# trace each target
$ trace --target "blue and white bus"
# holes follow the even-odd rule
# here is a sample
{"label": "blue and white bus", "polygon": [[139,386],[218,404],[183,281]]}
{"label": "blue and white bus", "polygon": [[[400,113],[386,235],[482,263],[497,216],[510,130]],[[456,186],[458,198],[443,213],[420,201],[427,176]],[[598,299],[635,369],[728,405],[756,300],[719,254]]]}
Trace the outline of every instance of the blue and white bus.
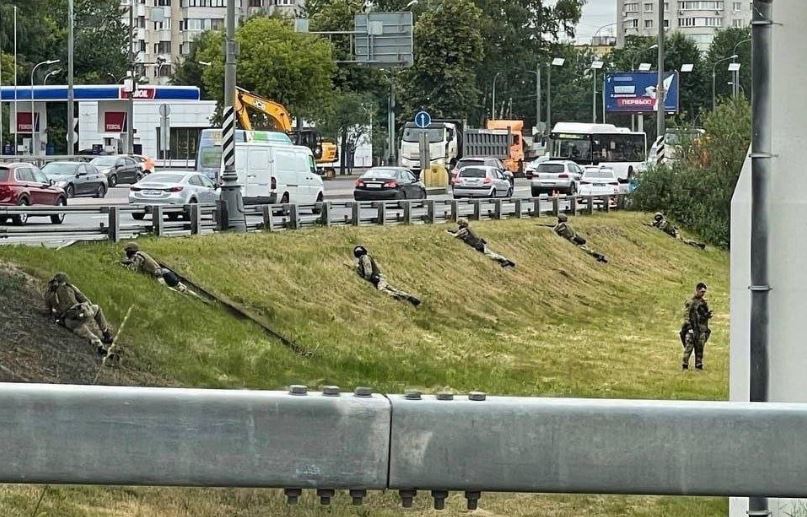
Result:
{"label": "blue and white bus", "polygon": [[624,180],[632,173],[638,173],[644,168],[647,155],[646,133],[632,132],[626,128],[620,128],[610,124],[572,123],[561,122],[556,124],[551,133],[550,160],[571,160],[582,166],[600,164],[613,169],[618,178]]}

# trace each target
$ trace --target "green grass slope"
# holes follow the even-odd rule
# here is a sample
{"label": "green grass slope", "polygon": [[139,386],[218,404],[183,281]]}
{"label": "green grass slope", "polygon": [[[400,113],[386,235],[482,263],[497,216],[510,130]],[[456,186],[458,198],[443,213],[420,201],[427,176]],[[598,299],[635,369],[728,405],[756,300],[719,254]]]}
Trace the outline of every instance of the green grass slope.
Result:
{"label": "green grass slope", "polygon": [[[141,240],[142,247],[203,286],[243,305],[311,352],[302,358],[264,335],[257,325],[235,319],[220,309],[180,296],[118,266],[122,246],[106,244],[77,245],[57,251],[30,247],[0,247],[0,261],[13,263],[40,279],[62,269],[95,301],[103,306],[112,321],[119,322],[130,305],[136,306],[121,338],[135,366],[181,386],[276,389],[289,384],[367,386],[394,393],[409,388],[458,391],[481,390],[496,394],[599,397],[721,399],[727,396],[728,258],[722,250],[697,251],[644,225],[647,215],[620,213],[572,218],[572,225],[589,239],[590,246],[607,254],[612,262],[604,266],[538,224],[548,219],[476,223],[474,228],[489,241],[491,248],[516,260],[518,268],[508,272],[445,233],[446,226],[335,228],[298,232]],[[64,515],[228,515],[240,504],[242,515],[251,515],[249,508],[274,508],[272,514],[289,512],[272,492],[234,491],[58,489]],[[488,515],[718,515],[726,509],[724,500],[700,499],[500,495],[482,499]],[[685,300],[698,280],[708,283],[714,313],[712,341],[707,345],[705,372],[683,374],[679,365],[681,348],[677,335]],[[380,294],[343,264],[352,261],[352,246],[360,243],[370,248],[391,284],[421,295],[425,303],[418,310]],[[34,489],[12,487],[0,490],[0,513],[22,509]],[[374,496],[364,515],[392,515],[393,496]],[[312,501],[290,515],[320,514]],[[363,513],[338,505],[329,514],[354,515]]]}

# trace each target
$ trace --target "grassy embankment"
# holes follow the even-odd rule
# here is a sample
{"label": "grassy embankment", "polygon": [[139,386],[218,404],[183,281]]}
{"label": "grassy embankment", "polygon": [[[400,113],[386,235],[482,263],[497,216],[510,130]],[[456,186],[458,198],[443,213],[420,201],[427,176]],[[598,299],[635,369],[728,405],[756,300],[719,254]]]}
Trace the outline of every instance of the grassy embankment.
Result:
{"label": "grassy embankment", "polygon": [[[519,263],[515,271],[505,271],[444,233],[445,227],[339,228],[293,233],[142,241],[142,246],[199,283],[250,308],[312,352],[304,358],[265,338],[255,325],[233,319],[216,308],[185,299],[117,266],[121,246],[102,244],[74,246],[57,252],[40,248],[0,248],[0,260],[12,262],[43,279],[56,270],[66,270],[87,294],[104,306],[110,319],[118,322],[132,303],[136,307],[121,339],[130,349],[129,359],[145,370],[183,386],[275,389],[291,384],[356,386],[369,385],[386,392],[400,392],[407,388],[465,391],[476,389],[496,394],[559,396],[697,399],[724,399],[727,393],[728,261],[725,252],[695,250],[643,225],[647,216],[626,213],[573,219],[573,225],[612,260],[603,266],[533,221],[492,222],[475,225],[494,248]],[[394,515],[402,512],[391,508],[397,497],[376,494],[362,511],[346,507],[342,498],[333,509],[321,510],[308,498],[299,509],[287,509],[276,492],[239,490],[119,489],[54,489],[42,504],[48,515],[317,515]],[[722,499],[571,496],[484,495],[482,505],[488,515],[721,515],[727,507]],[[713,286],[710,296],[716,316],[704,373],[680,373],[677,332],[684,300],[700,279]],[[426,303],[417,310],[377,293],[344,266],[355,243],[367,245],[384,270],[390,283],[421,295]],[[31,513],[39,489],[10,487],[0,491],[0,514]],[[450,515],[458,511],[464,501],[452,497]],[[420,497],[421,512],[428,498]]]}

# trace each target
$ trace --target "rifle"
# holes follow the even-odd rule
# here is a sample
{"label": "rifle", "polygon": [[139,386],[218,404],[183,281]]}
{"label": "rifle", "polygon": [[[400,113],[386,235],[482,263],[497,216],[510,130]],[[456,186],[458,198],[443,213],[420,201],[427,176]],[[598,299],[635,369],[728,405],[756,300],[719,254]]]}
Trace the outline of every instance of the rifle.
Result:
{"label": "rifle", "polygon": [[545,227],[554,229],[556,225],[554,224],[538,224],[535,226],[541,227]]}

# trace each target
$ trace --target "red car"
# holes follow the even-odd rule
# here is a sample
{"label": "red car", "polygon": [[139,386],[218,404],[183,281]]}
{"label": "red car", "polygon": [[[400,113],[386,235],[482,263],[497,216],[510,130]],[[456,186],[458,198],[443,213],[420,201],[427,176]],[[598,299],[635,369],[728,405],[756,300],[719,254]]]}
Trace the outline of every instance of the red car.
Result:
{"label": "red car", "polygon": [[[27,206],[36,205],[67,206],[67,199],[64,190],[56,186],[34,165],[27,163],[11,163],[9,164],[0,164],[0,206]],[[0,223],[7,223],[9,218],[14,225],[22,225],[27,222],[29,215],[25,214],[6,216],[0,213]],[[64,221],[65,213],[48,216],[53,224],[60,224]]]}

